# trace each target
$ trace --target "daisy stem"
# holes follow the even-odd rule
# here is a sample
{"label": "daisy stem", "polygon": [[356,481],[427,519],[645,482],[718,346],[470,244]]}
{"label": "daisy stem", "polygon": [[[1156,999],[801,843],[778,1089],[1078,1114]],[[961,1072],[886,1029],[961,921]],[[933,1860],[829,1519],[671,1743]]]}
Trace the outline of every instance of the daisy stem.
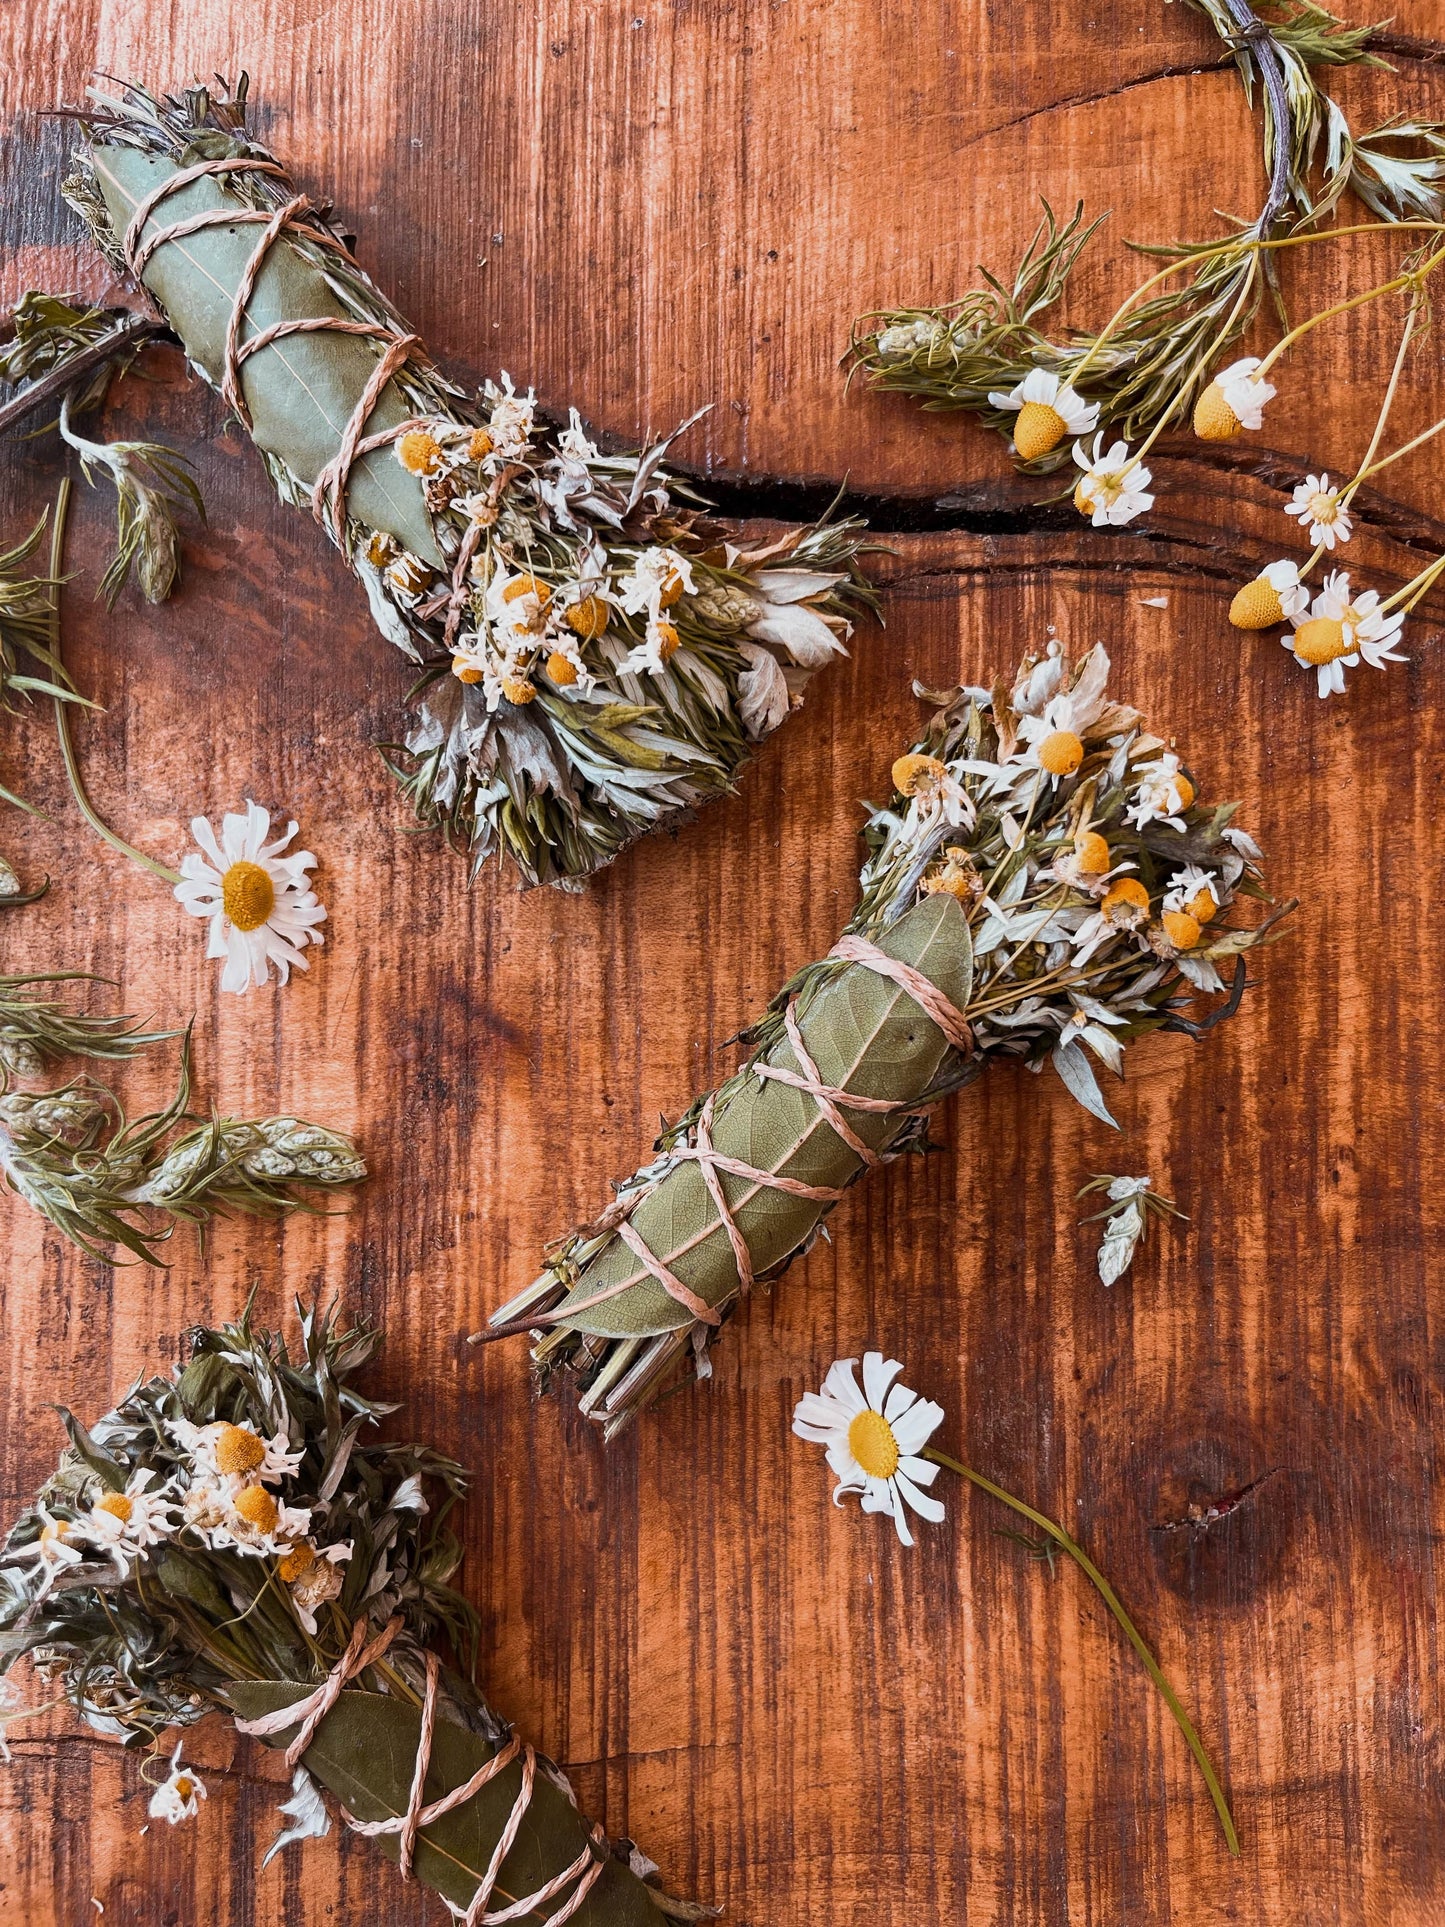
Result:
{"label": "daisy stem", "polygon": [[1388,420],[1418,316],[1422,298],[1418,287],[1411,300],[1402,331],[1399,347],[1370,442],[1353,478],[1340,495],[1341,504],[1347,505],[1364,479],[1369,474]]}
{"label": "daisy stem", "polygon": [[[1215,343],[1200,359],[1199,366],[1206,369],[1221,345],[1228,341],[1246,299],[1252,290],[1258,267],[1258,256],[1250,262],[1249,271],[1242,283],[1230,314],[1216,336]],[[1171,421],[1188,393],[1190,384],[1186,382],[1178,390],[1136,453],[1125,475],[1138,466]]]}
{"label": "daisy stem", "polygon": [[1401,273],[1385,283],[1329,306],[1298,324],[1281,338],[1267,353],[1255,371],[1255,379],[1262,378],[1282,355],[1308,332],[1328,319],[1351,311],[1403,288],[1412,286],[1419,292],[1425,279],[1445,258],[1445,247],[1435,251],[1417,268]]}
{"label": "daisy stem", "polygon": [[1398,605],[1408,614],[1428,592],[1445,569],[1445,555],[1441,555],[1400,590],[1379,605],[1382,614]]}
{"label": "daisy stem", "polygon": [[[181,882],[180,874],[130,845],[108,826],[95,811],[84,788],[70,731],[66,702],[57,698],[54,703],[57,733],[70,787],[80,813],[98,836],[120,853],[169,884]],[[50,572],[55,585],[50,610],[50,638],[51,654],[57,670],[61,667],[60,572],[63,565],[64,543],[71,487],[70,479],[66,477],[60,483],[52,529]]]}
{"label": "daisy stem", "polygon": [[1159,1665],[1107,1579],[1082,1548],[1053,1521],[984,1476],[934,1447],[924,1446],[921,1456],[959,1475],[1028,1520],[1073,1559],[1086,1574],[1125,1633],[1184,1736],[1205,1779],[1231,1854],[1237,1857],[1241,1849],[1228,1802],[1192,1722]]}

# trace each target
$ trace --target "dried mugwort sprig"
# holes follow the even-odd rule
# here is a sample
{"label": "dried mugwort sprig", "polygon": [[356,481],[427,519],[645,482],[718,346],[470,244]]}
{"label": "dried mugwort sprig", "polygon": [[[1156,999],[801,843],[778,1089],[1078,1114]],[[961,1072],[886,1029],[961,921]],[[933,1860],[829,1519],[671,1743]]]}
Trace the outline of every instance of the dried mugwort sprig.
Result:
{"label": "dried mugwort sprig", "polygon": [[1105,1286],[1111,1286],[1131,1265],[1136,1252],[1146,1235],[1149,1220],[1174,1218],[1187,1222],[1187,1216],[1172,1200],[1153,1190],[1149,1176],[1118,1176],[1106,1173],[1095,1175],[1078,1190],[1079,1199],[1102,1190],[1109,1201],[1104,1209],[1080,1221],[1085,1224],[1105,1221],[1098,1257],[1099,1278]]}
{"label": "dried mugwort sprig", "polygon": [[520,1919],[594,1927],[654,1927],[667,1915],[694,1920],[701,1914],[644,1883],[599,1828],[582,1819],[560,1770],[513,1734],[477,1689],[477,1614],[454,1584],[462,1553],[449,1516],[467,1488],[462,1467],[429,1445],[378,1439],[375,1426],[396,1409],[367,1396],[356,1382],[381,1343],[376,1329],[302,1312],[299,1352],[247,1314],[239,1323],[191,1333],[191,1360],[172,1374],[142,1381],[90,1428],[62,1409],[70,1446],[0,1550],[0,1675],[28,1656],[45,1685],[66,1696],[89,1726],[171,1765],[153,1812],[175,1823],[196,1818],[200,1798],[170,1739],[212,1713],[285,1752],[294,1776],[272,1851],[330,1830],[329,1793],[347,1824],[435,1891],[468,1927]]}
{"label": "dried mugwort sprig", "polygon": [[24,294],[0,331],[0,381],[14,385],[16,392],[0,409],[0,429],[56,402],[55,429],[76,455],[88,482],[103,474],[116,489],[117,548],[101,582],[101,592],[111,606],[134,571],[145,599],[156,604],[168,598],[179,577],[178,514],[189,507],[204,519],[204,504],[185,457],[162,444],[143,441],[100,442],[80,434],[74,419],[100,409],[115,378],[129,368],[142,348],[166,332],[154,322],[122,310],[83,305],[79,297],[58,296],[32,290]]}

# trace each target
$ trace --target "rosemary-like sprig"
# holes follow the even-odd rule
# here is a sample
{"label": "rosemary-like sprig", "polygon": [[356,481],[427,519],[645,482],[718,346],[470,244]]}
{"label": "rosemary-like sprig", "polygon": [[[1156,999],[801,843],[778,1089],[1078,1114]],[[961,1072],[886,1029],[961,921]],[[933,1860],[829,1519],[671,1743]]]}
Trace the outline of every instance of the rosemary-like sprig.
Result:
{"label": "rosemary-like sprig", "polygon": [[[1132,244],[1139,252],[1168,260],[1188,277],[1118,315],[1102,333],[1046,334],[1041,317],[1060,300],[1081,250],[1099,222],[1084,226],[1082,203],[1062,226],[1048,206],[1010,285],[983,269],[985,287],[944,306],[878,311],[855,322],[848,358],[851,372],[863,372],[879,387],[915,395],[927,409],[967,409],[992,428],[1011,435],[1019,417],[988,398],[1014,389],[1036,370],[1053,375],[1099,409],[1098,418],[1129,441],[1182,417],[1226,349],[1246,331],[1266,289],[1279,290],[1269,243],[1322,222],[1350,189],[1384,222],[1439,219],[1445,204],[1445,126],[1419,118],[1397,119],[1356,137],[1342,109],[1320,86],[1313,69],[1380,62],[1368,48],[1370,29],[1350,29],[1309,0],[1261,20],[1243,0],[1193,0],[1233,50],[1247,92],[1261,80],[1265,97],[1264,152],[1269,184],[1260,212],[1223,241]],[[1018,462],[1027,473],[1051,472],[1069,459],[1069,445],[1063,441]]]}

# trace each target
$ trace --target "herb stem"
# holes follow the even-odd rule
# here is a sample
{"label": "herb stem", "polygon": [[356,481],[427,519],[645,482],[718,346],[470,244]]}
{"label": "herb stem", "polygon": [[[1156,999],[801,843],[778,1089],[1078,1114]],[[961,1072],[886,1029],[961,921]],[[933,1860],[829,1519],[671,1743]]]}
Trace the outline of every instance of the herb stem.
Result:
{"label": "herb stem", "polygon": [[[82,780],[64,702],[57,697],[54,704],[57,733],[70,787],[79,811],[97,835],[118,852],[172,886],[181,881],[180,873],[142,852],[124,840],[103,821],[90,802]],[[71,488],[70,477],[64,477],[59,486],[52,528],[49,568],[53,584],[50,619],[50,650],[57,669],[61,667],[60,579]]]}
{"label": "herb stem", "polygon": [[932,1446],[925,1446],[920,1455],[967,1480],[1032,1523],[1080,1566],[1131,1643],[1192,1751],[1208,1788],[1231,1854],[1238,1857],[1241,1849],[1227,1799],[1192,1722],[1174,1690],[1108,1580],[1076,1541],[1052,1520],[983,1475]]}

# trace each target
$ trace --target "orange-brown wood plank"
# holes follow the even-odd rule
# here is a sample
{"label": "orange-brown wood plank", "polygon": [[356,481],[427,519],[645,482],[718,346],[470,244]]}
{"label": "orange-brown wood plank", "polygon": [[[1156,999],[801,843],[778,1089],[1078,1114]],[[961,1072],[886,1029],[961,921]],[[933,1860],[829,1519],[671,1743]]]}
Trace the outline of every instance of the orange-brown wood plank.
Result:
{"label": "orange-brown wood plank", "polygon": [[[37,110],[78,94],[92,65],[162,83],[249,66],[264,136],[359,235],[361,255],[446,363],[469,379],[500,366],[622,436],[719,404],[683,450],[697,468],[782,479],[851,477],[885,498],[957,497],[957,531],[899,538],[879,565],[886,610],[760,755],[737,797],[623,859],[584,895],[522,894],[414,837],[375,747],[395,734],[406,673],[312,525],[276,504],[248,444],[169,356],[125,387],[107,429],[163,433],[196,459],[211,518],[187,534],[183,591],[161,610],[91,600],[108,539],[108,497],[79,494],[66,609],[70,665],[107,710],[76,730],[96,803],[127,837],[173,859],[192,815],[256,800],[298,817],[331,921],[309,977],[224,1003],[198,933],[164,891],[89,838],[70,810],[47,717],[0,718],[0,781],[19,780],[50,820],[0,816],[0,848],[52,895],[0,924],[0,969],[69,965],[114,978],[120,1008],[195,1024],[198,1096],[236,1113],[290,1110],[358,1130],[375,1175],[344,1214],[175,1240],[165,1272],[86,1261],[8,1195],[0,1199],[0,1506],[13,1517],[57,1453],[56,1398],[90,1415],[179,1354],[186,1325],[329,1293],[388,1326],[382,1388],[477,1474],[463,1583],[482,1615],[489,1694],[573,1771],[584,1806],[745,1927],[1389,1924],[1445,1920],[1437,1570],[1442,1350],[1442,714],[1439,628],[1412,623],[1409,662],[1325,705],[1272,638],[1241,640],[1223,621],[1231,585],[1289,546],[1279,505],[1305,462],[1351,463],[1394,348],[1388,310],[1320,332],[1258,436],[1217,453],[1180,442],[1156,464],[1157,509],[1134,529],[976,531],[978,514],[1035,499],[977,427],[843,387],[835,364],[856,310],[963,291],[978,260],[1010,267],[1044,194],[1115,212],[1070,311],[1097,320],[1132,271],[1122,239],[1199,232],[1259,197],[1258,134],[1204,24],[1178,5],[784,4],[544,4],[52,0],[0,12],[0,305],[30,284],[107,286],[57,195],[66,133]],[[998,1069],[941,1117],[942,1153],[896,1164],[839,1208],[832,1239],[731,1323],[710,1386],[684,1392],[607,1452],[563,1402],[533,1402],[519,1351],[461,1342],[647,1148],[657,1120],[734,1061],[724,1041],[837,932],[853,899],[858,812],[917,723],[910,679],[938,685],[1006,666],[1053,627],[1074,648],[1105,640],[1127,693],[1260,836],[1278,892],[1303,899],[1288,942],[1255,958],[1243,1014],[1204,1042],[1146,1041],[1115,1100],[1122,1138],[1084,1116],[1051,1078]],[[238,1927],[442,1918],[361,1843],[335,1835],[257,1871],[283,1789],[275,1760],[213,1725],[194,1740],[212,1795],[198,1826],[148,1831],[138,1765],[61,1713],[15,1729],[1,1796],[0,1922],[53,1927],[91,1920]],[[1245,1853],[1231,1863],[1182,1741],[1080,1575],[1030,1563],[987,1503],[941,1485],[951,1517],[904,1554],[886,1522],[833,1511],[821,1459],[788,1435],[791,1405],[831,1358],[886,1347],[949,1413],[940,1441],[1076,1529],[1113,1579],[1189,1704],[1231,1790]],[[1104,1291],[1073,1191],[1096,1170],[1146,1171],[1190,1213]],[[1392,470],[1349,559],[1392,587],[1444,540],[1435,453]],[[1362,122],[1403,105],[1445,113],[1445,7],[1415,7],[1416,55],[1338,86]],[[44,443],[0,448],[0,541],[30,526],[62,470]],[[1298,310],[1391,261],[1376,248],[1290,269]],[[1401,434],[1445,411],[1434,335],[1412,364]],[[166,1092],[169,1061],[117,1073],[133,1109]],[[1207,1531],[1172,1523],[1257,1481],[1249,1499]]]}

